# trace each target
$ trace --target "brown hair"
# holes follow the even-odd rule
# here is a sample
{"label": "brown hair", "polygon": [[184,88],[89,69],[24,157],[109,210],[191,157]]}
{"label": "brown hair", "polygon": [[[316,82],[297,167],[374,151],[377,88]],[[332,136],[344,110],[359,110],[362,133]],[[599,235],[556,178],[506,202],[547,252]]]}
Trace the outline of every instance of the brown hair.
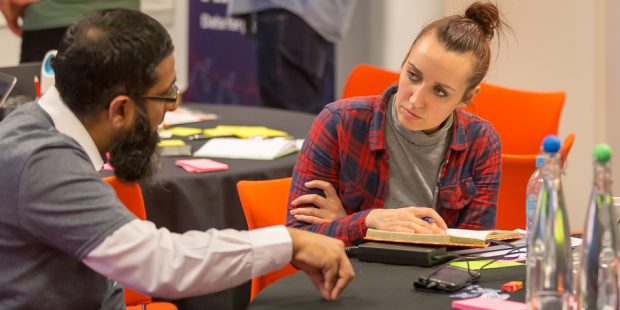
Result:
{"label": "brown hair", "polygon": [[468,90],[472,89],[480,83],[486,74],[489,66],[491,50],[490,42],[496,32],[500,33],[504,28],[510,28],[500,17],[499,11],[495,5],[491,3],[487,3],[475,2],[468,7],[464,15],[458,15],[448,16],[433,22],[424,27],[413,42],[403,63],[404,65],[413,47],[419,39],[430,33],[434,34],[440,43],[446,50],[459,53],[465,53],[472,52],[477,61],[472,76],[470,77]]}

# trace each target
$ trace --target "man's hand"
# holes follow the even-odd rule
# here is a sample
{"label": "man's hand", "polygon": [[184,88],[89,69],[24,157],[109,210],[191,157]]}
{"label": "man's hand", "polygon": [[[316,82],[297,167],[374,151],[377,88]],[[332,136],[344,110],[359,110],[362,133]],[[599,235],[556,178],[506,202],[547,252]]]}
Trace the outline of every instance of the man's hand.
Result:
{"label": "man's hand", "polygon": [[345,288],[355,275],[351,264],[344,251],[344,244],[339,240],[322,235],[292,228],[287,228],[291,236],[293,243],[293,251],[291,264],[306,273],[317,288],[322,296],[326,300],[336,300],[342,290]]}
{"label": "man's hand", "polygon": [[[447,225],[444,220],[438,215],[436,211],[431,208],[421,207],[406,207],[408,208],[390,209],[376,209],[371,211],[366,218],[366,226],[370,228],[390,231],[414,233],[429,234],[446,234]],[[421,218],[428,217],[432,219],[434,223],[429,223]]]}
{"label": "man's hand", "polygon": [[304,184],[308,188],[312,188],[322,190],[326,197],[316,194],[308,194],[300,196],[291,202],[292,206],[297,206],[307,204],[312,204],[318,208],[310,207],[297,208],[290,211],[290,214],[293,215],[296,220],[312,224],[317,224],[325,222],[329,222],[343,218],[347,216],[347,214],[343,207],[342,203],[335,189],[331,183],[319,180],[313,180]]}
{"label": "man's hand", "polygon": [[7,25],[12,32],[19,36],[22,34],[22,29],[18,22],[18,20],[22,15],[27,6],[33,3],[39,2],[41,0],[0,0],[0,10],[5,17]]}

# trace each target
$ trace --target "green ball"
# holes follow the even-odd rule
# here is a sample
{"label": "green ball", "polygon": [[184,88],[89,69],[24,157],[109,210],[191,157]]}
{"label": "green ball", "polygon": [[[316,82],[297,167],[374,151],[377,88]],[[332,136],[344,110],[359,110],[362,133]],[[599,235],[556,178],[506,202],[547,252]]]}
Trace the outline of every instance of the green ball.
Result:
{"label": "green ball", "polygon": [[600,163],[605,163],[609,161],[612,155],[612,151],[611,147],[607,144],[603,143],[596,145],[593,151],[593,156],[596,161]]}

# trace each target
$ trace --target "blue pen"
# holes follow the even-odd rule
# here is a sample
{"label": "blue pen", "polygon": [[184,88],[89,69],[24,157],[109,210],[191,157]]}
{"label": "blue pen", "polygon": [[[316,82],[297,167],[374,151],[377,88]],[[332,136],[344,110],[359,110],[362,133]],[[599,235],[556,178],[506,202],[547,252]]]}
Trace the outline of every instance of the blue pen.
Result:
{"label": "blue pen", "polygon": [[431,224],[435,222],[434,221],[431,217],[426,216],[421,219],[425,221],[426,221],[426,222]]}

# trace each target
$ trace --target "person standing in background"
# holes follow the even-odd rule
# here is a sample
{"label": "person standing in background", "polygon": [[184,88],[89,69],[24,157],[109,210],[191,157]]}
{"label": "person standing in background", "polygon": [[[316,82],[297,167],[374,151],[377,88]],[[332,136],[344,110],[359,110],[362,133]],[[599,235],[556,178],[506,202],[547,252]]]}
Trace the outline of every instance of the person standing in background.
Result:
{"label": "person standing in background", "polygon": [[[140,0],[108,0],[104,1],[74,0],[0,0],[0,10],[6,19],[7,25],[11,31],[22,38],[20,59],[20,63],[42,61],[47,51],[57,48],[67,28],[83,14],[97,9],[114,8],[122,8],[138,10],[140,5]],[[21,17],[22,25],[17,22]]]}
{"label": "person standing in background", "polygon": [[228,14],[233,16],[252,15],[256,22],[255,32],[257,45],[256,55],[257,65],[257,77],[263,106],[314,113],[320,112],[325,105],[334,100],[335,68],[335,43],[343,37],[349,27],[357,0],[323,0],[319,1],[301,0],[231,0],[228,6]]}

